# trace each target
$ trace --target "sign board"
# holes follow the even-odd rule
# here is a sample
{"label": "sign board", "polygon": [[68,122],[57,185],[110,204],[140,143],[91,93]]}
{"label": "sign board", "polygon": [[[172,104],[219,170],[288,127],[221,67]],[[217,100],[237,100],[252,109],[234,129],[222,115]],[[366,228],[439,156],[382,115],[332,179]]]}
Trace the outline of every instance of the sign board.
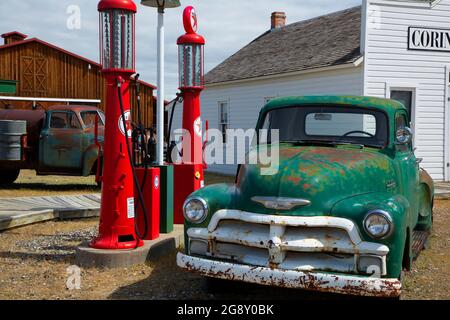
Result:
{"label": "sign board", "polygon": [[450,52],[450,30],[446,29],[439,29],[420,27],[409,27],[408,36],[408,50],[437,51]]}
{"label": "sign board", "polygon": [[16,81],[6,80],[1,80],[0,78],[0,93],[15,94],[16,92],[16,87],[17,83]]}

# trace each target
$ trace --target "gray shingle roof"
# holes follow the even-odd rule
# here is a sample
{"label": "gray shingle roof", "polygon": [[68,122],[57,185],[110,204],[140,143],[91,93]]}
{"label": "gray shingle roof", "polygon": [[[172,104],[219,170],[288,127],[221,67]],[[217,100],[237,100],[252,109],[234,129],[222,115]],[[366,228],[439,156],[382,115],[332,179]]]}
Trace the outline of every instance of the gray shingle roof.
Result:
{"label": "gray shingle roof", "polygon": [[206,84],[225,82],[279,74],[350,63],[354,62],[361,57],[360,48],[361,12],[361,6],[349,9],[304,21],[291,24],[283,28],[272,31],[268,31],[230,57],[206,74],[205,79]]}

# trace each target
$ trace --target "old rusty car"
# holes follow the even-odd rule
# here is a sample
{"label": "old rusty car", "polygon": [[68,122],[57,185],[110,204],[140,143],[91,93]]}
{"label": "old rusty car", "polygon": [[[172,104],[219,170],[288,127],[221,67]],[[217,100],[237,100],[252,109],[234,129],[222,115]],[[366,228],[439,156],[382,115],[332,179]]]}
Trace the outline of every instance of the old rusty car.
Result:
{"label": "old rusty car", "polygon": [[88,176],[97,172],[99,155],[102,149],[104,128],[104,113],[96,107],[89,106],[59,105],[51,107],[46,110],[30,110],[8,109],[0,110],[0,162],[0,184],[6,185],[14,182],[17,178],[21,169],[31,169],[36,171],[38,175],[61,175]]}
{"label": "old rusty car", "polygon": [[[432,226],[434,187],[432,179],[419,165],[421,160],[415,157],[413,146],[413,136],[407,111],[401,103],[392,100],[364,97],[342,96],[278,98],[268,103],[261,111],[258,122],[258,142],[250,153],[277,146],[279,150],[279,169],[272,175],[261,175],[262,164],[244,164],[240,166],[235,184],[220,184],[208,186],[190,195],[184,204],[186,253],[178,253],[177,264],[182,268],[199,273],[209,278],[241,281],[258,284],[355,295],[398,298],[401,292],[403,270],[409,269],[414,258],[424,247]],[[271,130],[278,130],[278,141],[269,137]]]}

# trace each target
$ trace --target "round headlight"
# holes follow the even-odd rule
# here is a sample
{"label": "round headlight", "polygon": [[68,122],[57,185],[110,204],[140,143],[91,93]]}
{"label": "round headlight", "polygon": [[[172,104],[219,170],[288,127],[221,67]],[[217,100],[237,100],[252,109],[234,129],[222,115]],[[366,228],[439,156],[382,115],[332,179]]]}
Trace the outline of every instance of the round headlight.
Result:
{"label": "round headlight", "polygon": [[203,222],[206,218],[208,214],[208,209],[206,201],[201,198],[190,198],[185,201],[183,208],[184,214],[185,219],[192,223],[199,224]]}
{"label": "round headlight", "polygon": [[393,221],[389,213],[381,210],[376,210],[368,213],[368,214],[364,220],[364,227],[367,233],[374,238],[379,239],[385,238],[391,234],[393,230]]}

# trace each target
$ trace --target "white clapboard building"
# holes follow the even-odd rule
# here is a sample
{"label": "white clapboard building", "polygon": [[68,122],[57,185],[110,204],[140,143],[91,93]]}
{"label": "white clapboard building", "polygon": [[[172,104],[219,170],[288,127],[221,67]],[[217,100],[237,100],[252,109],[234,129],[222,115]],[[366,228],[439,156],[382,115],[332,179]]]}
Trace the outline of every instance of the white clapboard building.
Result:
{"label": "white clapboard building", "polygon": [[[270,29],[209,72],[205,78],[206,88],[202,95],[202,118],[209,121],[209,127],[224,130],[228,128],[254,128],[261,108],[267,101],[276,97],[295,95],[362,95],[396,99],[401,101],[410,109],[417,156],[423,158],[422,166],[437,180],[450,180],[450,112],[449,108],[450,40],[450,0],[363,0],[361,6],[315,18],[286,25],[286,15],[280,12],[272,14]],[[237,165],[211,165],[209,170],[229,174],[235,174]],[[181,107],[175,113],[173,129],[181,127]]]}

